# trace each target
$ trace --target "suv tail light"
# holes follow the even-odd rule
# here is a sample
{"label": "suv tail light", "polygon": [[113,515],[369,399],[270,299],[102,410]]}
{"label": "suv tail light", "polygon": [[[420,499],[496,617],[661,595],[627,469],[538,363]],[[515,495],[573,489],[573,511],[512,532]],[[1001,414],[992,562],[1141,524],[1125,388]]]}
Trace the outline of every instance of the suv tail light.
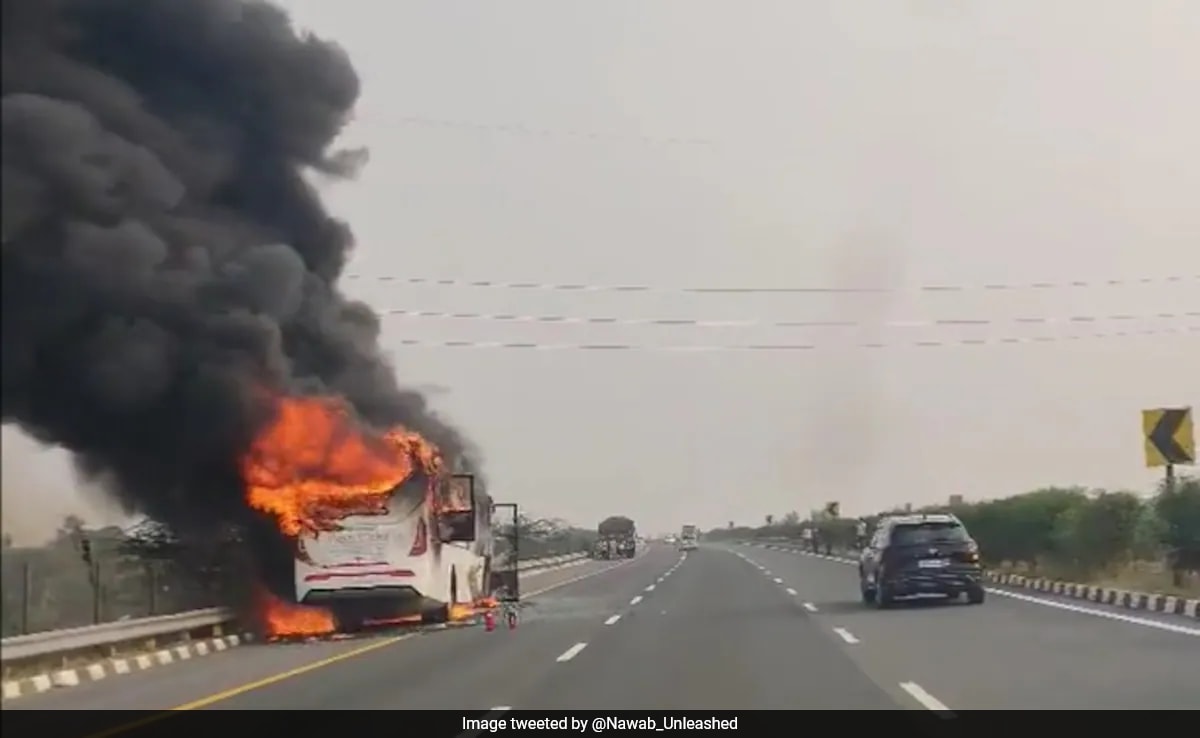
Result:
{"label": "suv tail light", "polygon": [[424,518],[423,517],[418,520],[415,539],[409,553],[410,556],[419,556],[425,554],[428,548],[428,529]]}

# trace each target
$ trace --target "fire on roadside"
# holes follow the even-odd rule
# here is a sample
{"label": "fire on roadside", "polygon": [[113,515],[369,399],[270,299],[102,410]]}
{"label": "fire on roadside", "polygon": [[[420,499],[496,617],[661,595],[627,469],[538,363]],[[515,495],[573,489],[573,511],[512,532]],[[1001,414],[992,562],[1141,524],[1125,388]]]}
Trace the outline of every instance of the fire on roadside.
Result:
{"label": "fire on roadside", "polygon": [[285,601],[264,589],[260,589],[257,601],[257,613],[263,631],[268,640],[287,638],[313,637],[333,634],[336,629],[336,622],[332,612],[324,608],[301,605]]}
{"label": "fire on roadside", "polygon": [[[452,623],[468,622],[488,611],[495,609],[500,605],[495,598],[487,597],[470,604],[462,603],[455,603],[449,606],[448,615],[448,621]],[[365,625],[376,626],[389,626],[412,625],[420,624],[422,620],[420,614],[393,618],[376,618],[366,621]]]}
{"label": "fire on roadside", "polygon": [[449,620],[452,622],[459,622],[468,621],[490,610],[496,609],[499,604],[495,598],[489,597],[482,598],[470,604],[456,603],[450,606],[449,613]]}
{"label": "fire on roadside", "polygon": [[[417,473],[436,479],[442,464],[437,448],[417,434],[399,427],[378,435],[358,425],[346,403],[330,397],[278,397],[274,419],[254,440],[241,465],[247,505],[273,518],[282,536],[295,543],[301,535],[340,529],[339,520],[349,515],[383,514],[392,490]],[[293,604],[265,592],[258,599],[258,616],[267,638],[329,635],[336,630],[336,618],[328,609]]]}

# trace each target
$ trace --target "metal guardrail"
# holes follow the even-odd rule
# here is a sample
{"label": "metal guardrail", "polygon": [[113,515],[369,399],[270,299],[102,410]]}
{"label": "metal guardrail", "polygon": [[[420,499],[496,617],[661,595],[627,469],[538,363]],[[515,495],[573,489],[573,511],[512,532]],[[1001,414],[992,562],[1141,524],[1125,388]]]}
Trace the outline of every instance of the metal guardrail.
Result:
{"label": "metal guardrail", "polygon": [[[72,654],[106,648],[115,649],[119,646],[144,642],[152,645],[155,640],[166,636],[188,634],[208,629],[219,635],[221,627],[236,620],[234,613],[226,608],[211,608],[154,617],[129,619],[95,625],[8,637],[0,641],[0,659],[5,665],[53,656],[66,658]],[[518,571],[542,569],[586,558],[586,554],[579,553],[530,560],[518,562]]]}
{"label": "metal guardrail", "polygon": [[[744,545],[759,544],[768,544],[778,546],[785,546],[791,549],[807,551],[814,551],[811,543],[802,539],[782,537],[763,537],[751,539],[742,539],[734,542]],[[856,556],[861,552],[856,548],[848,548],[844,546],[826,546],[821,544],[818,552],[852,556]]]}
{"label": "metal guardrail", "polygon": [[14,662],[51,654],[63,653],[144,640],[151,640],[159,636],[174,633],[181,633],[219,626],[232,620],[234,615],[223,607],[200,610],[147,618],[131,619],[89,626],[10,637],[0,641],[0,655],[4,662]]}

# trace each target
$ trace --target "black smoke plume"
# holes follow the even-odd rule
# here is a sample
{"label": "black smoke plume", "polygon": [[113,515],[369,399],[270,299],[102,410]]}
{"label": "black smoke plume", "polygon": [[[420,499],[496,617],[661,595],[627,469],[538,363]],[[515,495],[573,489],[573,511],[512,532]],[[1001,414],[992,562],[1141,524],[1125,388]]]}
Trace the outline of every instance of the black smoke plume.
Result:
{"label": "black smoke plume", "polygon": [[475,471],[474,452],[457,431],[435,415],[420,394],[401,388],[379,347],[379,320],[367,306],[344,298],[335,285],[353,244],[349,228],[328,214],[304,174],[350,177],[362,154],[331,149],[359,94],[359,79],[342,48],[294,30],[286,13],[270,4],[246,0],[3,0],[2,51],[3,421],[17,423],[38,438],[74,451],[82,471],[99,480],[127,507],[182,532],[247,521],[236,460],[268,415],[258,389],[331,392],[348,398],[366,421],[383,427],[401,423],[433,440],[462,471]]}

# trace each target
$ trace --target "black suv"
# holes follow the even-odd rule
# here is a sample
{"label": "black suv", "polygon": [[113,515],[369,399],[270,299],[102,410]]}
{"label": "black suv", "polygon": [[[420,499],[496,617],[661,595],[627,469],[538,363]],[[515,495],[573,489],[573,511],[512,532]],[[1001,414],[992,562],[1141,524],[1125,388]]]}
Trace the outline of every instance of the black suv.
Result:
{"label": "black suv", "polygon": [[953,598],[965,593],[969,604],[983,604],[985,597],[978,547],[960,520],[949,514],[919,514],[884,518],[862,552],[859,564],[859,580],[863,602],[885,608],[892,604],[896,598],[926,594],[942,595]]}

